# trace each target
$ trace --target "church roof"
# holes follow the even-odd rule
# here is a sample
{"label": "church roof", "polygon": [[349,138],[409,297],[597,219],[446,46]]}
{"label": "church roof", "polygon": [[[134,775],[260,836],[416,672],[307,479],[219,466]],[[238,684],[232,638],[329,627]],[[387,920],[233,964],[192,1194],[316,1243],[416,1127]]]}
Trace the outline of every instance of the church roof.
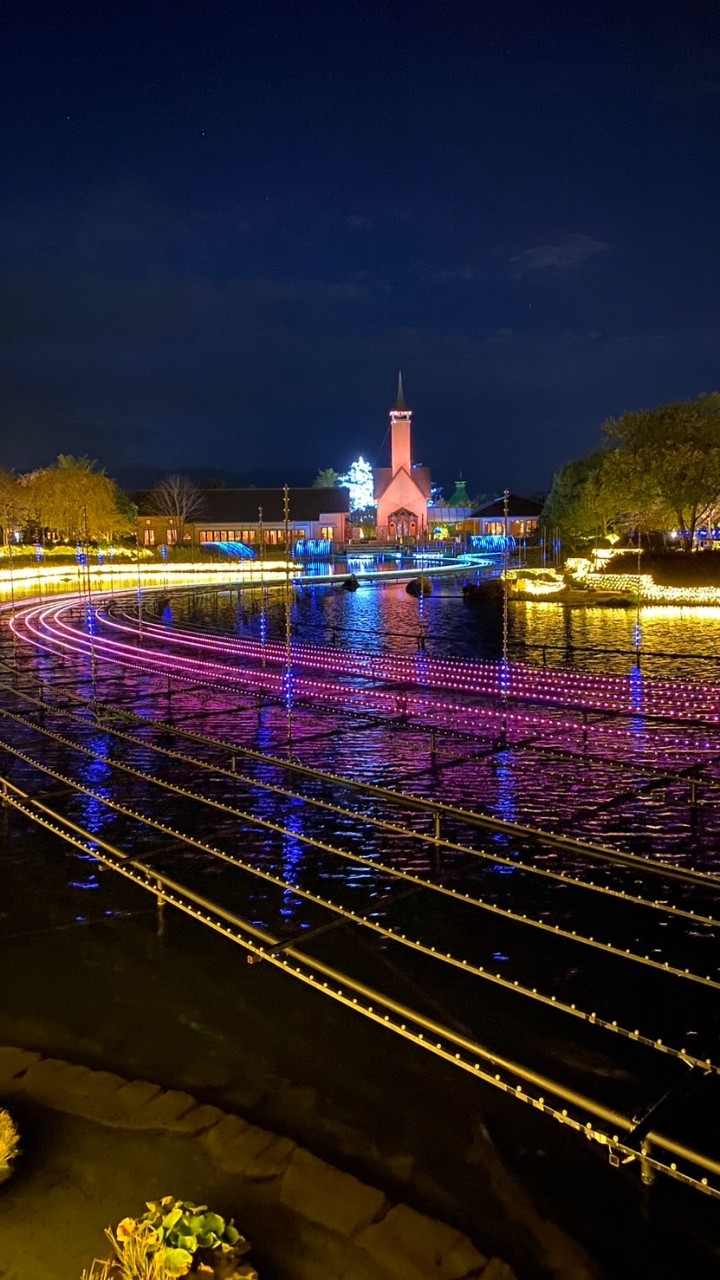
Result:
{"label": "church roof", "polygon": [[[527,517],[532,518],[539,517],[543,508],[543,503],[532,499],[524,498],[514,494],[509,494],[508,501],[508,516],[512,518]],[[472,518],[478,518],[482,519],[504,517],[504,497],[500,497],[492,502],[472,512]]]}
{"label": "church roof", "polygon": [[394,411],[403,412],[408,412],[409,410],[408,406],[405,401],[403,387],[402,374],[400,370],[398,377],[398,388],[396,402],[394,406]]}

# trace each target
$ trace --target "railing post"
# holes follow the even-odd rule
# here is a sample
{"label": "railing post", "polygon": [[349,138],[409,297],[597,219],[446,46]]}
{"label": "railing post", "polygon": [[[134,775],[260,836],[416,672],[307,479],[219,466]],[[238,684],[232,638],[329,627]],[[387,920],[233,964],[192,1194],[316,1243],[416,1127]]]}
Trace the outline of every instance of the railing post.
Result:
{"label": "railing post", "polygon": [[647,1138],[642,1140],[640,1151],[640,1159],[641,1175],[642,1181],[645,1186],[650,1186],[654,1184],[656,1175],[653,1167],[648,1158],[651,1147]]}
{"label": "railing post", "polygon": [[156,936],[160,938],[164,937],[165,931],[165,901],[162,895],[162,886],[160,880],[156,880],[156,886],[158,891],[157,896],[157,925]]}
{"label": "railing post", "polygon": [[[434,874],[439,874],[442,868],[442,858],[439,843],[435,843],[431,848],[430,857],[431,869]],[[437,810],[434,814],[434,841],[439,842],[441,838],[441,815]]]}

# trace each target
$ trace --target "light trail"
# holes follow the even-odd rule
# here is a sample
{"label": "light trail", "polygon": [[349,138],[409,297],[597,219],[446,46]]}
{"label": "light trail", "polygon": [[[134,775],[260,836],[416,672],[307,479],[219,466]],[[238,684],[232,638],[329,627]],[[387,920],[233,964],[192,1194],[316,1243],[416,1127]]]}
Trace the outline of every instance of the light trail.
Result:
{"label": "light trail", "polygon": [[[224,663],[165,653],[159,650],[111,640],[101,635],[88,636],[85,632],[68,624],[64,617],[73,606],[62,604],[24,610],[12,623],[17,632],[44,648],[106,659],[132,669],[140,663],[144,670],[208,685],[258,689],[283,703],[287,690],[285,673],[234,666]],[[501,707],[473,707],[426,693],[352,686],[331,680],[292,676],[293,701],[345,709],[349,707],[382,716],[412,718],[427,725],[466,726],[503,735],[510,728],[524,732],[578,733],[580,729],[577,719],[570,720],[557,716],[521,712]],[[685,747],[685,737],[653,732],[653,742],[665,749]],[[603,726],[603,739],[607,744],[627,742],[627,727]],[[633,732],[633,747],[637,750],[637,728]],[[678,719],[674,726],[679,730],[686,721]],[[717,747],[712,743],[704,743],[706,750]],[[641,713],[636,710],[633,718],[635,722]]]}
{"label": "light trail", "polygon": [[[376,829],[411,838],[440,852],[460,853],[467,857],[560,883],[567,884],[616,899],[626,904],[639,906],[708,926],[720,927],[720,919],[689,909],[674,906],[661,899],[653,899],[595,883],[575,874],[523,862],[495,851],[481,850],[444,837],[406,828],[373,815],[346,808],[336,803],[284,787],[260,778],[162,746],[119,730],[112,725],[104,724],[102,731],[120,742],[129,743],[160,756],[225,777],[233,783],[240,783],[343,818],[362,822]],[[106,764],[106,757],[88,747],[0,707],[0,715]],[[14,688],[13,696],[60,717],[87,726],[87,717]],[[720,881],[711,875],[699,872],[699,880],[681,868],[674,868],[675,878],[720,890]],[[658,870],[658,864],[649,862],[638,855],[632,855],[634,864],[639,869]],[[223,804],[222,810],[237,815],[239,810]],[[324,781],[341,782],[334,775],[324,774]],[[112,761],[112,767],[127,771],[128,766]],[[395,803],[402,803],[402,797],[394,793]],[[140,771],[140,776],[153,780],[152,776]],[[205,797],[198,795],[196,799],[205,804]],[[600,855],[605,851],[598,845],[596,853]],[[659,864],[660,870],[666,872],[666,864]]]}
{"label": "light trail", "polygon": [[[720,884],[720,878],[714,873],[676,866],[671,863],[623,851],[615,847],[593,843],[546,829],[507,821],[408,793],[399,792],[367,782],[354,782],[351,778],[306,766],[297,761],[253,750],[235,742],[178,728],[170,722],[144,717],[135,712],[119,709],[113,704],[98,704],[96,699],[84,699],[76,695],[67,695],[94,710],[103,705],[109,714],[154,728],[159,731],[226,751],[232,758],[237,755],[274,766],[281,770],[340,787],[351,788],[363,796],[381,799],[395,806],[413,809],[483,827],[521,839],[539,840],[561,848],[565,848],[597,861],[614,862],[672,879],[683,879],[699,885],[715,886]],[[200,681],[198,685],[217,692],[212,684]],[[302,792],[290,792],[292,798],[305,799]],[[141,674],[135,665],[130,669],[136,674]]]}
{"label": "light trail", "polygon": [[[553,670],[516,662],[509,664],[480,660],[437,659],[420,652],[412,656],[379,654],[369,651],[296,643],[292,645],[293,666],[368,679],[494,697],[501,696],[527,703],[537,701],[633,716],[638,715],[628,677]],[[719,685],[654,679],[643,682],[643,718],[695,719],[703,723],[720,723],[718,707]],[[280,665],[286,662],[285,647],[276,641],[263,642],[200,632],[175,625],[170,629],[144,620],[143,639],[153,637],[165,647],[183,647],[239,659],[247,663],[268,662]],[[137,626],[131,624],[131,614],[127,624],[119,623],[112,611],[103,611],[98,618],[110,630],[137,637]]]}

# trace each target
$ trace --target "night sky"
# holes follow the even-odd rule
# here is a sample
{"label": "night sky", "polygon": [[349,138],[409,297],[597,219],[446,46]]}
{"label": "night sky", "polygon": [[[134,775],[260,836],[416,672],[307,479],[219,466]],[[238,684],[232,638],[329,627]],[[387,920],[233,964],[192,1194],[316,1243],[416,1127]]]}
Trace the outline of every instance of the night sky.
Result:
{"label": "night sky", "polygon": [[142,483],[152,470],[198,469],[273,481],[311,479],[319,466],[345,467],[360,451],[374,463],[387,464],[385,433],[399,366],[414,415],[415,454],[449,490],[462,469],[472,492],[542,491],[558,465],[595,447],[606,416],[719,387],[720,29],[717,4],[529,1],[254,3],[243,0],[5,0],[0,5],[0,463],[24,470],[52,461],[57,452],[89,453],[127,483]]}

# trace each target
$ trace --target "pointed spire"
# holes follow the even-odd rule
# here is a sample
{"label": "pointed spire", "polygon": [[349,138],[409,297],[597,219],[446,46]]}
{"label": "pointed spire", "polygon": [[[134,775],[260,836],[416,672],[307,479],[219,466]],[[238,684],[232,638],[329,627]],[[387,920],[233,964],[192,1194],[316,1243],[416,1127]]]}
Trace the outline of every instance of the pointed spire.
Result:
{"label": "pointed spire", "polygon": [[394,411],[403,412],[408,412],[409,410],[404,398],[402,377],[402,373],[400,370],[398,377],[398,384],[397,399],[394,407]]}

